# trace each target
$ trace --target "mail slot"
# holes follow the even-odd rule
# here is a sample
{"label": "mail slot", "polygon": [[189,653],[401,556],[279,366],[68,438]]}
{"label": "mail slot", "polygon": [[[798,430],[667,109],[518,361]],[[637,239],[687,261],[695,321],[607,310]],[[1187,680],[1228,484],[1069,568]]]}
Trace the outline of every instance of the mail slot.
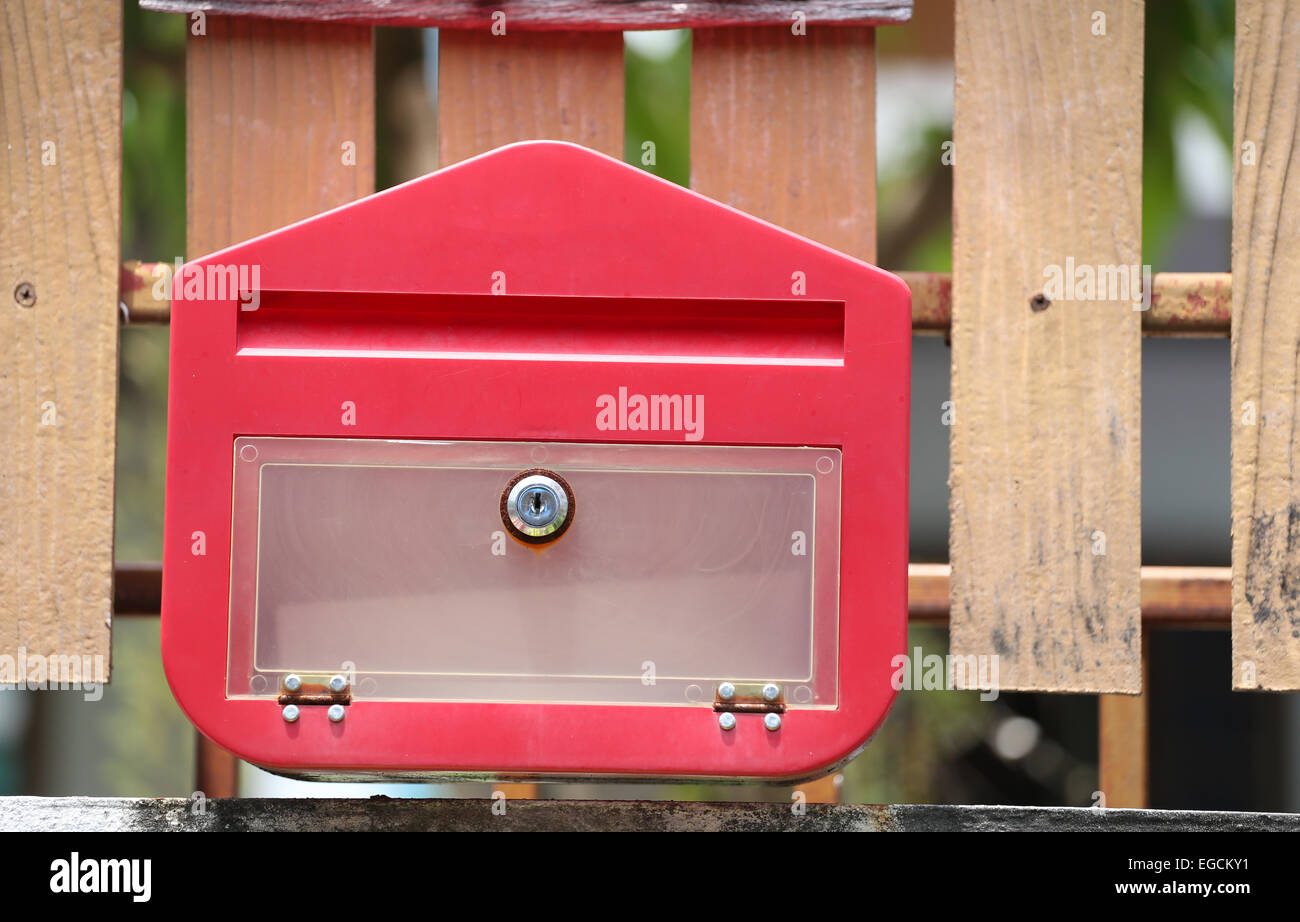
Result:
{"label": "mail slot", "polygon": [[905,648],[910,297],[891,275],[589,150],[555,141],[512,145],[185,265],[174,279],[162,637],[165,669],[177,700],[202,733],[243,758],[274,771],[314,778],[500,776],[802,779],[829,770],[857,753],[883,721],[894,696],[891,660]]}

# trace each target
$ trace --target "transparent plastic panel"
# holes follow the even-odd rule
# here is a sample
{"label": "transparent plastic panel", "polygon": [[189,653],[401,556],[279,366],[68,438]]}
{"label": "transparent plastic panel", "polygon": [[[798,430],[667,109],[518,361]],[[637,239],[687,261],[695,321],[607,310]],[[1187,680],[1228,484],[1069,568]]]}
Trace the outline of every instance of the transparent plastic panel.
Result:
{"label": "transparent plastic panel", "polygon": [[[277,696],[285,674],[320,678],[343,672],[358,699],[712,705],[717,683],[779,682],[791,707],[835,707],[838,622],[840,453],[836,449],[506,442],[454,442],[244,437],[235,441],[235,458],[228,696]],[[511,482],[535,468],[557,475],[572,491],[568,526],[550,543],[528,544],[514,536],[503,516]]]}

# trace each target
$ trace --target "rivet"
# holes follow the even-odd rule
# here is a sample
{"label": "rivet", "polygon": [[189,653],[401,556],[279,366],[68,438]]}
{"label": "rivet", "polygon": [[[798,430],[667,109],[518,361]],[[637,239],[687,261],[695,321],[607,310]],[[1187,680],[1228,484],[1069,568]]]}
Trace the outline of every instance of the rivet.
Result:
{"label": "rivet", "polygon": [[768,731],[776,731],[780,729],[782,724],[782,720],[780,715],[776,713],[767,713],[764,718],[764,725]]}
{"label": "rivet", "polygon": [[330,721],[337,723],[343,721],[345,714],[345,708],[339,704],[334,704],[329,707],[327,714]]}
{"label": "rivet", "polygon": [[297,674],[289,674],[284,679],[284,686],[287,691],[292,692],[296,692],[300,690],[302,685],[302,680]]}
{"label": "rivet", "polygon": [[343,691],[347,686],[347,679],[342,675],[334,675],[329,682],[329,687],[332,692],[339,693]]}
{"label": "rivet", "polygon": [[762,691],[762,695],[763,699],[769,702],[774,702],[780,697],[781,691],[781,687],[773,683],[768,683],[763,686]]}
{"label": "rivet", "polygon": [[289,723],[295,722],[299,719],[300,711],[298,705],[291,704],[284,707],[282,714],[284,720]]}
{"label": "rivet", "polygon": [[729,682],[723,682],[718,686],[717,693],[718,697],[725,701],[729,701],[733,699],[735,695],[735,687],[733,683]]}
{"label": "rivet", "polygon": [[735,714],[730,712],[724,712],[719,715],[718,722],[721,729],[725,731],[729,731],[735,728],[737,721]]}

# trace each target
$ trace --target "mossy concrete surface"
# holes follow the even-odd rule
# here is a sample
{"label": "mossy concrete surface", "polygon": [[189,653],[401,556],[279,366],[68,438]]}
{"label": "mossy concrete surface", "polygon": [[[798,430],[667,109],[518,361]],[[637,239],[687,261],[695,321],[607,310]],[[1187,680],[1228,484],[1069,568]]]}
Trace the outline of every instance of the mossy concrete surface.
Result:
{"label": "mossy concrete surface", "polygon": [[0,831],[752,831],[1300,831],[1300,814],[1033,807],[913,805],[884,806],[806,804],[801,814],[786,804],[623,801],[404,799],[377,797],[368,799],[246,798],[199,802],[179,798],[0,797]]}

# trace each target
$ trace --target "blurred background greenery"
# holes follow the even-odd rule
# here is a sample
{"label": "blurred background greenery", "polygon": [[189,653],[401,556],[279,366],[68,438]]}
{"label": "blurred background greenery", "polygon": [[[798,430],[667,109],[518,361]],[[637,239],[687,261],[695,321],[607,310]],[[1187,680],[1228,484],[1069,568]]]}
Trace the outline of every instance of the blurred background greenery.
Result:
{"label": "blurred background greenery", "polygon": [[[877,740],[840,774],[843,799],[870,802],[1090,804],[1096,778],[1096,702],[1091,696],[1008,695],[983,703],[974,692],[904,691]],[[1233,5],[1225,0],[1155,0],[1147,4],[1144,165],[1144,260],[1159,270],[1222,271],[1228,269]],[[0,784],[5,792],[180,795],[192,789],[193,731],[172,701],[159,662],[157,619],[124,617],[114,624],[114,683],[97,705],[69,696],[27,695],[19,713],[0,711],[0,730],[10,758],[0,760]],[[1215,750],[1250,755],[1279,727],[1296,737],[1297,714],[1275,698],[1226,695],[1227,634],[1153,638],[1153,802],[1158,806],[1297,809],[1297,790],[1268,765],[1272,750],[1265,744],[1258,758],[1215,761]],[[878,263],[887,268],[944,271],[951,268],[951,169],[941,161],[942,144],[952,137],[952,1],[919,0],[912,24],[878,30]],[[1173,484],[1144,483],[1144,562],[1227,563],[1227,385],[1226,342],[1144,344],[1144,465],[1179,465]],[[127,0],[124,97],[123,257],[168,261],[185,253],[184,19],[141,11]],[[167,357],[167,330],[131,327],[122,332],[116,550],[119,561],[156,560],[161,557]],[[432,30],[379,29],[376,36],[377,178],[382,189],[436,168],[437,36]],[[630,33],[626,40],[626,160],[642,167],[642,142],[655,141],[656,163],[643,168],[689,186],[690,33]],[[947,431],[937,420],[946,393],[948,353],[940,338],[917,337],[915,344],[912,495],[912,560],[944,560],[947,542]],[[686,785],[636,786],[546,785],[542,795],[789,800],[790,788]],[[243,778],[246,793],[375,793],[375,786],[293,786],[248,769]],[[384,787],[387,793],[485,796],[483,785]],[[945,654],[946,631],[914,626],[908,646]],[[1209,391],[1189,390],[1188,382],[1208,381]],[[1188,759],[1207,767],[1190,777]]]}

